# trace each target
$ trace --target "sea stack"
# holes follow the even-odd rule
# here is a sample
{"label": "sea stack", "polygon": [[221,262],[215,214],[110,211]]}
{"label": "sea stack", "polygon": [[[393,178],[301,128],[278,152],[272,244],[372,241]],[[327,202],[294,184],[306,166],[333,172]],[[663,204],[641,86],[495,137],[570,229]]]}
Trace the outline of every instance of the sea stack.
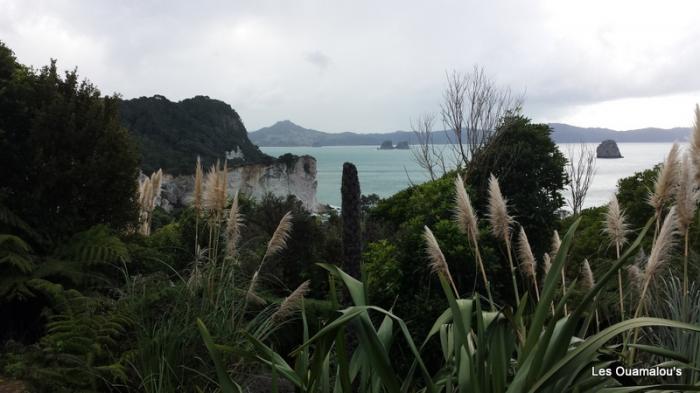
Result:
{"label": "sea stack", "polygon": [[615,141],[609,139],[605,140],[599,144],[596,150],[597,158],[612,159],[618,158],[622,158],[620,151]]}
{"label": "sea stack", "polygon": [[391,150],[394,148],[393,144],[391,140],[386,140],[382,142],[379,148],[381,150]]}
{"label": "sea stack", "polygon": [[407,141],[401,141],[403,142],[399,142],[395,147],[395,149],[407,150],[411,148],[410,147]]}

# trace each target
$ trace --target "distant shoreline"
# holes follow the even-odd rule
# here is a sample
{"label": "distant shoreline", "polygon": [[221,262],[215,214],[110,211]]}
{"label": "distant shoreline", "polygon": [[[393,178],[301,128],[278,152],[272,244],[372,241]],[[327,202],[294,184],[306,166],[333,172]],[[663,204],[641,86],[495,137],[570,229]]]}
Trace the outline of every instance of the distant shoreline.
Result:
{"label": "distant shoreline", "polygon": [[[390,141],[394,143],[407,142],[411,145],[418,144],[413,131],[397,131],[386,133],[359,133],[353,132],[331,133],[305,128],[290,121],[280,121],[269,127],[250,132],[248,136],[253,143],[261,147],[303,147],[340,146],[379,146],[386,141]],[[557,143],[599,143],[609,138],[619,143],[664,143],[680,141],[686,141],[690,132],[690,128],[675,128],[669,129],[651,128],[623,131],[601,128],[586,128],[557,123],[549,123],[552,130],[552,139]],[[449,145],[451,134],[442,130],[432,132],[433,143],[440,145]]]}
{"label": "distant shoreline", "polygon": [[[376,147],[372,144],[351,144],[347,145],[324,145],[320,146],[304,145],[257,145],[262,148],[310,148],[314,149],[327,148],[356,147]],[[686,140],[678,140],[674,141],[664,141],[660,142],[654,141],[627,141],[619,142],[617,143],[632,144],[647,144],[670,143],[678,142],[681,145],[690,142]],[[581,142],[559,142],[555,141],[555,144],[560,145],[577,144]],[[405,149],[382,149],[376,148],[376,150],[383,151],[396,151],[407,150]],[[455,144],[441,143],[434,143],[435,146],[446,146],[453,145]],[[586,144],[597,145],[599,142],[582,142]],[[409,146],[417,146],[417,144],[409,144]]]}

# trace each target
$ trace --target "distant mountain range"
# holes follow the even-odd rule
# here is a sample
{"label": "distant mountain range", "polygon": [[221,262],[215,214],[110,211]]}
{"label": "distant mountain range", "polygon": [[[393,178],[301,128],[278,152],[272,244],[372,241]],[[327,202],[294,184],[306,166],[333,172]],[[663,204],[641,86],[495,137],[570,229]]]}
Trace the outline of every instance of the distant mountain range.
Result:
{"label": "distant mountain range", "polygon": [[[407,141],[412,144],[416,142],[414,134],[409,131],[397,131],[386,133],[357,133],[353,132],[329,133],[302,127],[288,120],[284,120],[267,127],[249,133],[250,140],[258,146],[271,147],[318,146],[379,145],[384,141],[390,140],[396,144],[400,142]],[[620,131],[604,128],[586,128],[558,123],[549,123],[553,130],[552,137],[556,143],[574,143],[579,142],[598,143],[606,139],[612,139],[618,142],[670,142],[687,140],[691,128],[674,128],[670,129],[648,128],[624,131]],[[434,131],[433,136],[434,143],[439,144],[449,143],[447,135],[444,131]]]}

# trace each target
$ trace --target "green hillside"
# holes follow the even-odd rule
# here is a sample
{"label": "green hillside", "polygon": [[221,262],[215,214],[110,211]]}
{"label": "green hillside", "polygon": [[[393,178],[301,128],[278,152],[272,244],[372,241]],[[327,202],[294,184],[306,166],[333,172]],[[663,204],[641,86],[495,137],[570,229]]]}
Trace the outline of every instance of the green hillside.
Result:
{"label": "green hillside", "polygon": [[230,162],[258,162],[272,159],[260,151],[248,138],[247,131],[237,112],[226,103],[204,96],[198,96],[177,102],[173,102],[160,95],[121,101],[120,114],[122,123],[138,141],[141,159],[141,169],[147,173],[161,168],[166,172],[175,174],[192,173],[196,157],[200,156],[204,164],[208,165],[216,160],[225,157],[226,153],[235,150],[242,151],[244,158],[231,160]]}

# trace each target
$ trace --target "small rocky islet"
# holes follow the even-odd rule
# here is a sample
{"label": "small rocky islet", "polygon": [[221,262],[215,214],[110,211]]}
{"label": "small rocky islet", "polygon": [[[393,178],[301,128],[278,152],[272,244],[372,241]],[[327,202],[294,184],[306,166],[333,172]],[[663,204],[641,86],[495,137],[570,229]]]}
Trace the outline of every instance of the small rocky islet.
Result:
{"label": "small rocky islet", "polygon": [[618,147],[616,141],[609,139],[603,141],[597,146],[596,151],[597,158],[610,159],[623,158]]}

